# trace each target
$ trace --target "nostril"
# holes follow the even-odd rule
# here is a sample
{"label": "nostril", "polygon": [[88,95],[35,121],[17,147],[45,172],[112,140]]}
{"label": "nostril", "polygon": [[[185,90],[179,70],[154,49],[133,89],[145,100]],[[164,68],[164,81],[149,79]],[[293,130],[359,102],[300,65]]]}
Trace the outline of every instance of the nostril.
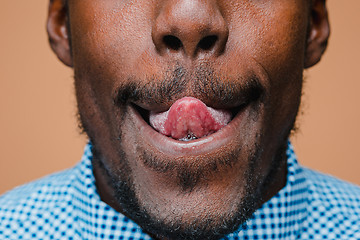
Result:
{"label": "nostril", "polygon": [[198,44],[198,48],[204,50],[210,50],[215,44],[218,39],[218,37],[214,35],[209,35],[211,36],[207,36],[203,38],[202,38]]}
{"label": "nostril", "polygon": [[171,49],[176,51],[183,47],[183,45],[180,39],[174,36],[170,35],[167,35],[163,37],[163,41],[166,46]]}

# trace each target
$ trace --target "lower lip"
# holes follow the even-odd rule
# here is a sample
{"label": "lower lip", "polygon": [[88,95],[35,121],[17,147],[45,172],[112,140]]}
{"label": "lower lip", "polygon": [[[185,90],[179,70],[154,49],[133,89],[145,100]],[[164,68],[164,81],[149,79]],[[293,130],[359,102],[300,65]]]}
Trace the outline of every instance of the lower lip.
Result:
{"label": "lower lip", "polygon": [[208,154],[215,151],[224,146],[228,145],[236,140],[239,132],[241,131],[241,126],[248,113],[249,105],[242,109],[240,111],[230,123],[215,133],[205,137],[198,139],[186,142],[175,140],[164,135],[154,130],[151,126],[147,124],[135,108],[131,105],[129,105],[129,112],[133,119],[134,123],[140,134],[142,139],[148,144],[164,154],[176,157],[185,156],[194,156]]}

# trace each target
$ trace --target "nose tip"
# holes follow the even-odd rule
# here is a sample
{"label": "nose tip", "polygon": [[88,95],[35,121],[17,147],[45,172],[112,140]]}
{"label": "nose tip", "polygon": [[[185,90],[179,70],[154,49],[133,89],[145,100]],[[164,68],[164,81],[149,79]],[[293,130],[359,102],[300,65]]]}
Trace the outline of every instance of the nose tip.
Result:
{"label": "nose tip", "polygon": [[215,1],[195,0],[171,0],[164,1],[155,19],[152,31],[152,38],[156,48],[160,54],[172,54],[181,53],[190,58],[195,58],[201,55],[220,55],[224,50],[228,36],[228,28],[226,22],[219,9]]}

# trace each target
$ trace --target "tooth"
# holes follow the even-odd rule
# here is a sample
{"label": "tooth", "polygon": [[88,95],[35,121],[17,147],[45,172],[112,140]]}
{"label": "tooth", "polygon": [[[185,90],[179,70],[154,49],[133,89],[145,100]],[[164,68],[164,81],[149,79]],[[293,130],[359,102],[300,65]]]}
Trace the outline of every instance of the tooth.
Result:
{"label": "tooth", "polygon": [[179,139],[181,141],[189,141],[197,139],[197,137],[192,133],[188,133],[187,136]]}

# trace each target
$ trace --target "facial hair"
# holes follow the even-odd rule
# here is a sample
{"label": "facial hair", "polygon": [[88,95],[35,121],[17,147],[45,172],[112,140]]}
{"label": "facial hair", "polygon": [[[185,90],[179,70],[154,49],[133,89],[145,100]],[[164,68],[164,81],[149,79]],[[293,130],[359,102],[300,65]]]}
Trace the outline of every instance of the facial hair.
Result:
{"label": "facial hair", "polygon": [[[251,152],[247,152],[249,165],[244,170],[244,192],[241,199],[233,211],[215,215],[204,212],[204,217],[184,222],[181,215],[174,215],[170,218],[160,218],[152,213],[136,195],[132,170],[128,164],[130,160],[122,148],[118,148],[119,163],[115,170],[111,170],[104,166],[104,162],[108,162],[96,145],[96,139],[90,139],[94,144],[93,148],[94,164],[100,168],[108,179],[108,183],[114,190],[114,196],[121,208],[123,213],[142,227],[148,233],[155,233],[156,237],[171,239],[217,239],[238,229],[240,225],[244,223],[263,202],[262,198],[264,189],[271,183],[271,177],[278,172],[280,163],[284,158],[284,154],[287,143],[282,144],[272,162],[268,176],[264,177],[256,170],[264,150],[261,144],[261,134],[258,134]],[[224,154],[219,158],[198,159],[208,163],[197,167],[182,163],[178,164],[165,164],[173,161],[161,159],[147,149],[138,146],[137,151],[144,165],[156,172],[167,173],[176,173],[174,179],[182,191],[189,194],[196,189],[198,183],[205,180],[210,172],[215,172],[223,167],[229,167],[240,158],[240,148]],[[172,73],[169,79],[165,79],[157,84],[140,86],[135,83],[140,81],[134,80],[118,89],[114,102],[119,108],[131,100],[142,100],[152,103],[159,101],[168,101],[187,90],[189,84],[186,80],[186,71],[182,68],[177,68]],[[215,77],[211,70],[200,69],[196,75],[197,84],[194,84],[194,95],[207,93],[207,98],[219,101],[219,97],[223,103],[234,101],[234,98],[245,97],[250,99],[263,97],[263,88],[255,76],[248,76],[246,87],[232,84],[237,81],[225,81]],[[118,139],[120,147],[122,145],[123,137],[121,133]]]}

